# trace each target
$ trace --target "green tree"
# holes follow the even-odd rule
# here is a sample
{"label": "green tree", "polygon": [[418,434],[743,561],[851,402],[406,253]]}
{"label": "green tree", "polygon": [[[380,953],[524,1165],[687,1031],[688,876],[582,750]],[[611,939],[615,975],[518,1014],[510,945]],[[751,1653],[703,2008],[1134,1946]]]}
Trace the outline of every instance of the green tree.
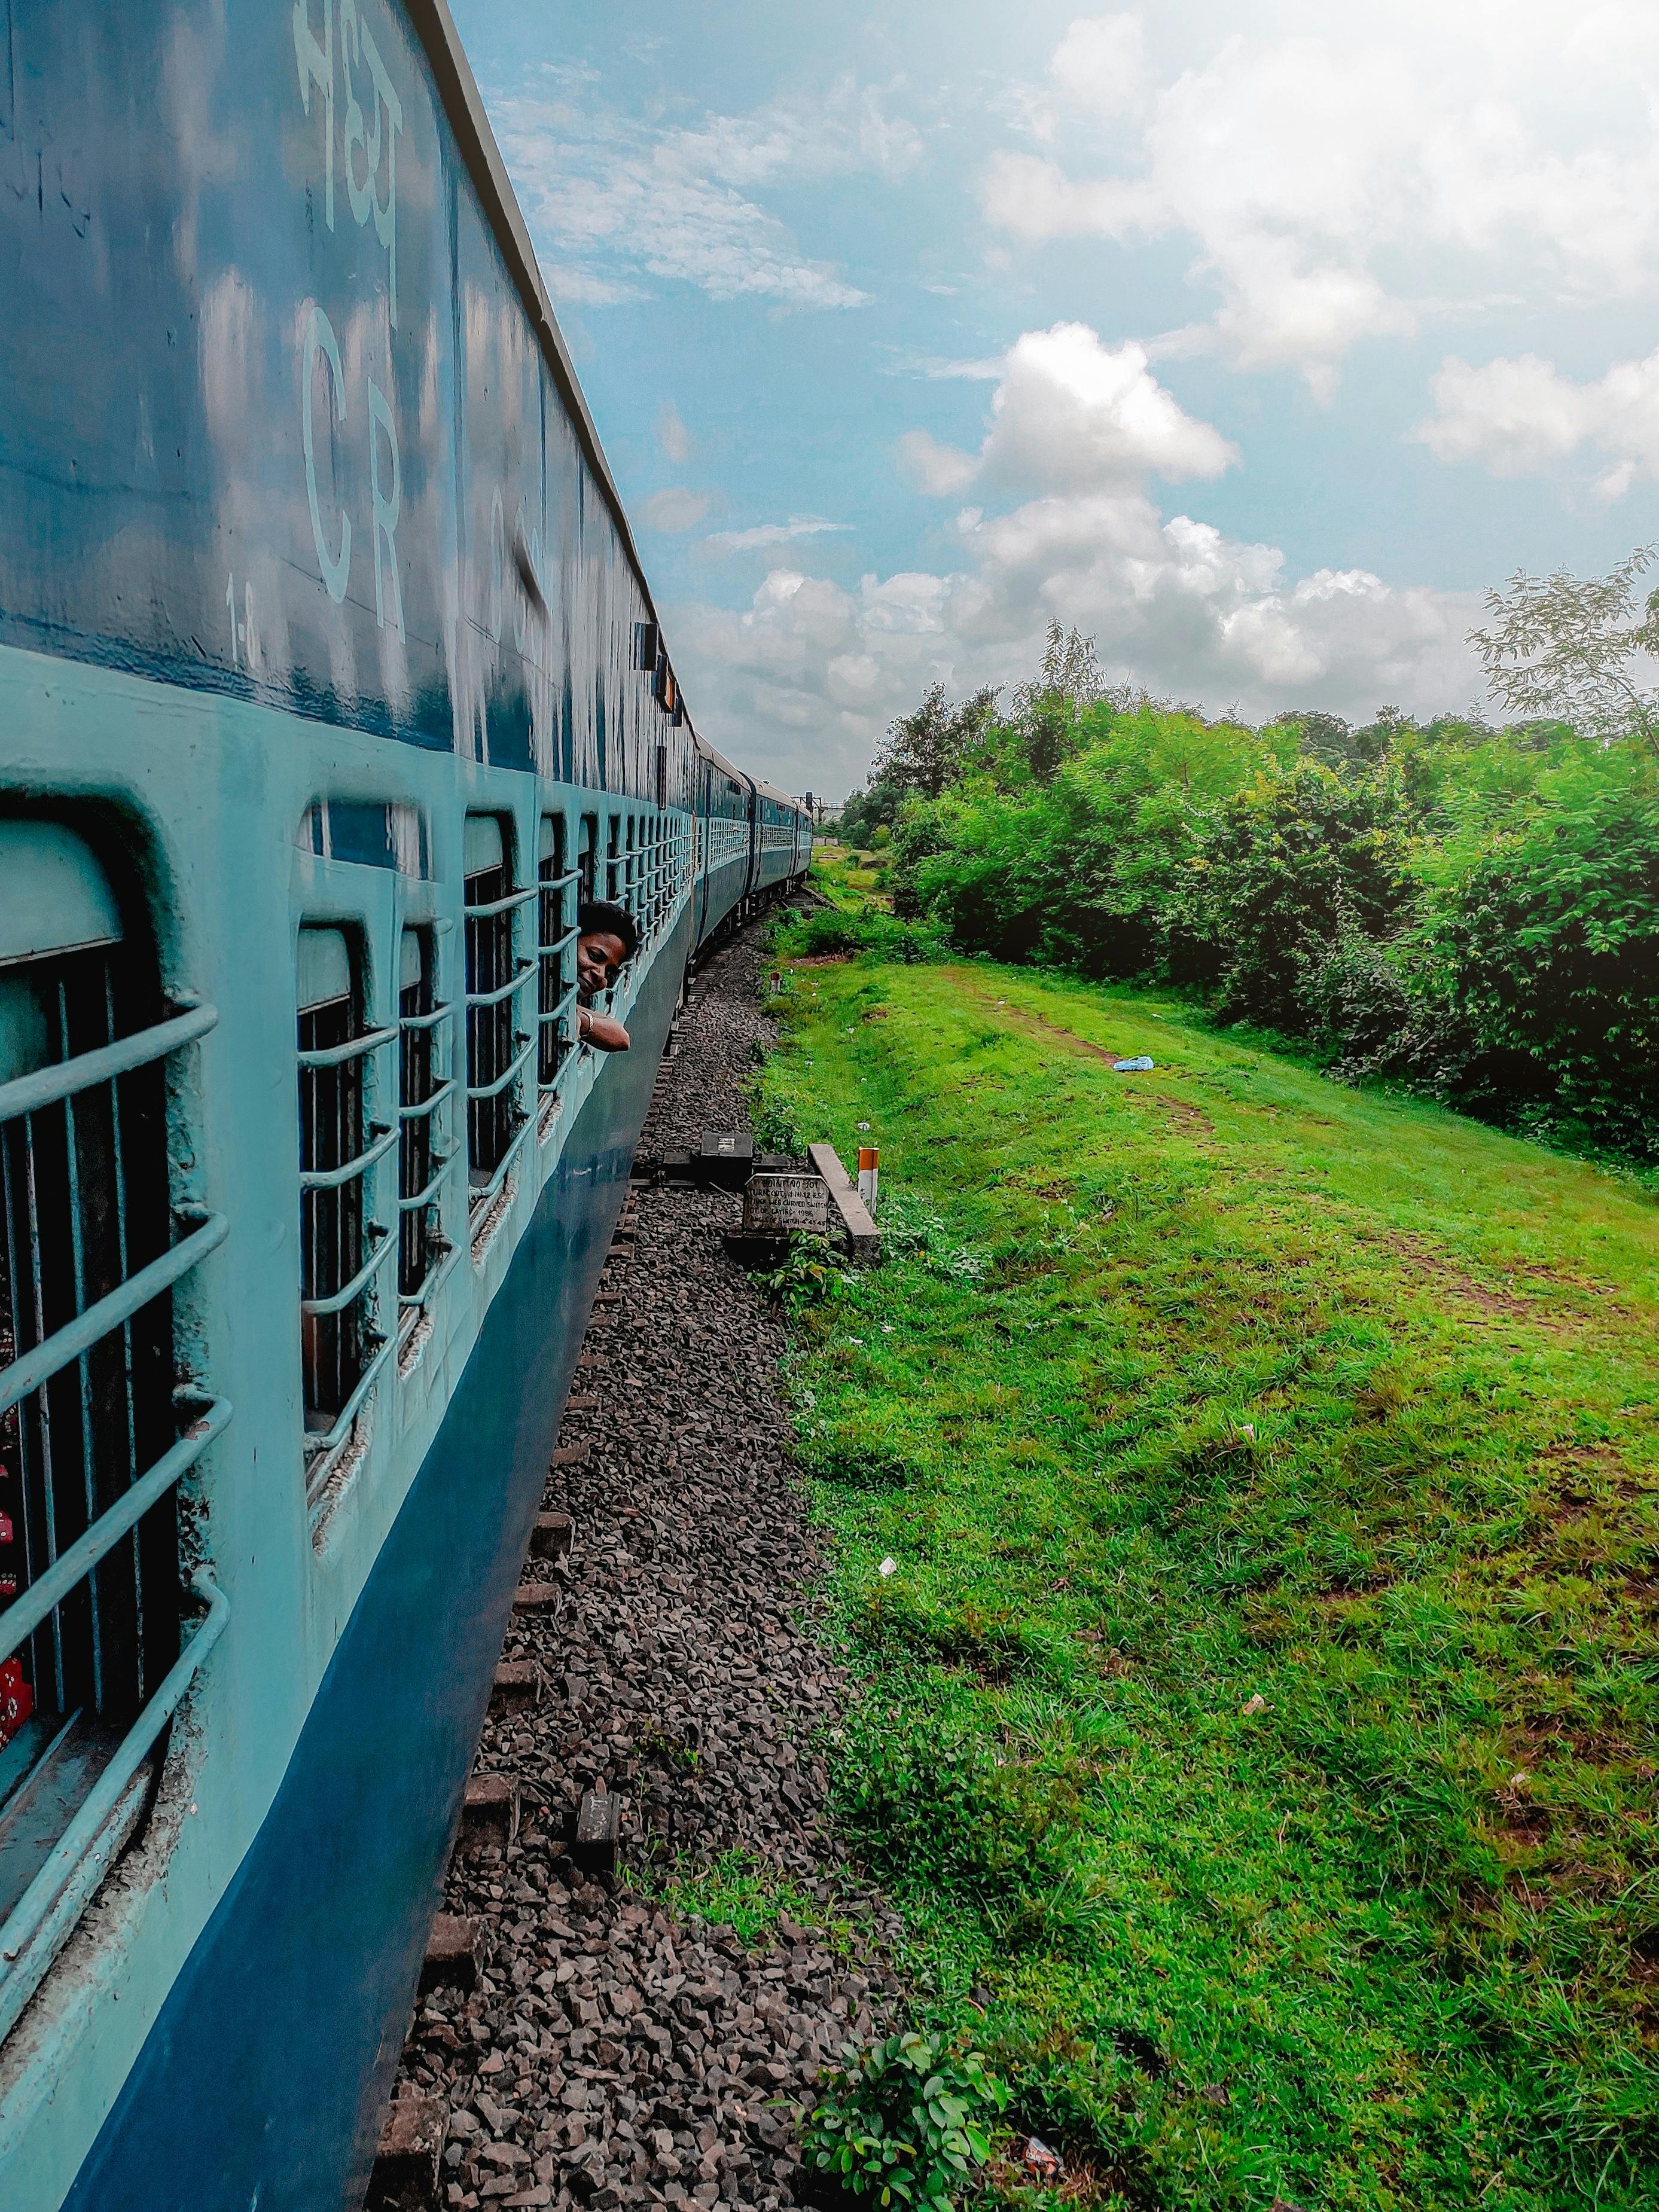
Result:
{"label": "green tree", "polygon": [[872,781],[937,799],[960,773],[994,719],[999,694],[995,688],[986,688],[955,707],[947,702],[943,684],[934,684],[915,711],[895,720],[872,764]]}
{"label": "green tree", "polygon": [[1492,625],[1469,632],[1469,641],[1479,650],[1492,690],[1508,709],[1528,720],[1560,719],[1603,741],[1632,736],[1659,752],[1659,692],[1642,664],[1659,656],[1659,589],[1648,592],[1637,618],[1637,580],[1659,556],[1659,545],[1638,547],[1603,577],[1583,580],[1559,569],[1539,578],[1517,571],[1505,589],[1485,595]]}

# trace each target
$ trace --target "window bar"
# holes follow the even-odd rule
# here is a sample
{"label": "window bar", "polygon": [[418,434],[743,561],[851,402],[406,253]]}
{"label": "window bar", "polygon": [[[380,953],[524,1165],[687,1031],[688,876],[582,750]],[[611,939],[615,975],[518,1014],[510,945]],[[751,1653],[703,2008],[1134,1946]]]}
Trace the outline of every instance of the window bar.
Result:
{"label": "window bar", "polygon": [[122,1823],[110,1821],[127,1790],[222,1632],[229,1614],[228,1602],[204,1569],[192,1575],[189,1589],[207,1608],[204,1617],[65,1830],[56,1846],[0,1929],[0,2039],[9,2033],[43,1979],[54,1955],[98,1886],[119,1844]]}
{"label": "window bar", "polygon": [[444,1178],[459,1157],[459,1146],[440,1153],[436,1117],[438,1109],[453,1097],[458,1087],[453,1074],[434,1080],[434,1056],[437,1026],[452,1013],[449,1004],[422,1004],[430,997],[429,954],[423,953],[422,975],[402,992],[400,1001],[399,1103],[398,1118],[399,1162],[398,1211],[399,1246],[398,1297],[409,1321],[417,1314],[437,1261],[452,1250],[434,1213],[440,1205]]}
{"label": "window bar", "polygon": [[366,1063],[403,1035],[398,1023],[323,1042],[331,1029],[351,1025],[356,1017],[349,997],[301,1011],[297,1052],[301,1093],[301,1312],[307,1489],[313,1492],[328,1457],[348,1433],[381,1365],[386,1337],[375,1328],[369,1303],[385,1259],[399,1241],[371,1215],[369,1176],[399,1143],[401,1121],[366,1122]]}
{"label": "window bar", "polygon": [[[115,1217],[116,1245],[115,1270],[118,1279],[125,1279],[129,1271],[128,1202],[120,1113],[111,1115],[112,1182],[116,1197]],[[120,1340],[121,1368],[120,1384],[122,1423],[125,1432],[125,1464],[136,1468],[141,1458],[138,1411],[135,1392],[133,1337],[130,1327],[124,1327]],[[133,1623],[135,1674],[141,1698],[148,1688],[145,1607],[137,1604]],[[127,1566],[135,1591],[142,1588],[142,1537],[134,1520]],[[116,1033],[117,1018],[112,975],[106,963],[105,970],[105,1031],[111,1037]]]}
{"label": "window bar", "polygon": [[517,1132],[527,1123],[517,1092],[518,1078],[540,1042],[538,1027],[527,1039],[517,1026],[517,996],[540,971],[539,958],[515,958],[515,912],[541,895],[539,881],[523,890],[512,889],[504,864],[466,878],[466,976],[465,980],[467,1149],[471,1213],[477,1215],[501,1187],[506,1159],[517,1152]]}
{"label": "window bar", "polygon": [[[200,1224],[193,1232],[0,1372],[0,1412],[5,1412],[149,1303],[223,1242],[229,1227],[226,1216],[190,1206],[175,1208],[181,1218],[196,1219]],[[0,1119],[5,1119],[4,1091],[0,1088]]]}
{"label": "window bar", "polygon": [[521,1116],[499,1164],[491,1175],[488,1183],[473,1190],[471,1213],[475,1220],[488,1209],[499,1192],[536,1121],[533,1116]]}
{"label": "window bar", "polygon": [[470,921],[478,921],[500,916],[520,907],[538,896],[543,885],[538,882],[526,889],[512,891],[506,896],[495,900],[476,904],[469,903],[464,907],[465,917]]}
{"label": "window bar", "polygon": [[[72,992],[68,965],[40,978],[64,1056],[0,1085],[9,1351],[33,1334],[30,1348],[0,1368],[0,1419],[12,1413],[24,1508],[24,1588],[0,1613],[0,1662],[43,1639],[25,1678],[35,1688],[35,1718],[53,1730],[33,1771],[79,1721],[107,1730],[108,1749],[85,1796],[62,1805],[65,1824],[47,1859],[0,1927],[0,2039],[20,2015],[142,1811],[147,1784],[131,1786],[223,1625],[223,1599],[208,1636],[199,1629],[180,1655],[166,1632],[177,1622],[176,1545],[170,1526],[162,1553],[144,1523],[222,1431],[231,1415],[228,1401],[182,1385],[154,1408],[173,1440],[144,1468],[151,1408],[139,1406],[137,1320],[228,1236],[225,1216],[146,1191],[145,1222],[164,1245],[130,1273],[149,1235],[135,1249],[126,1124],[146,1129],[160,1099],[130,1098],[119,1079],[160,1064],[216,1026],[215,1009],[185,999],[175,1014],[117,1039],[114,975],[106,957],[95,975],[82,964]],[[60,1521],[58,1443],[81,1463],[78,1510]],[[167,1329],[151,1313],[143,1340],[147,1353],[171,1364]],[[88,1027],[106,1040],[88,1051],[71,1048]],[[198,1408],[184,1436],[175,1434],[178,1413]]]}
{"label": "window bar", "polygon": [[[64,1100],[64,1164],[68,1197],[72,1294],[75,1311],[84,1312],[87,1303],[87,1266],[80,1171],[81,1141],[76,1122],[76,1104],[87,1093],[72,1094]],[[75,1363],[78,1399],[82,1526],[90,1527],[99,1516],[95,1462],[95,1417],[90,1358],[84,1354]],[[107,1622],[96,1569],[88,1575],[93,1710],[102,1714],[106,1702],[104,1648]],[[60,972],[57,984],[59,1034],[68,1038],[70,1016],[67,984]]]}
{"label": "window bar", "polygon": [[[465,996],[469,1007],[499,1007],[524,988],[525,983],[536,971],[536,962],[530,960],[518,962],[514,973],[507,981],[493,989],[480,991],[468,991]],[[474,1086],[469,1085],[469,1097],[480,1095]]]}
{"label": "window bar", "polygon": [[556,1086],[575,1041],[564,1029],[562,1018],[574,995],[574,980],[568,972],[567,955],[573,955],[579,933],[575,924],[564,925],[565,887],[576,879],[574,872],[544,880],[540,919],[543,935],[538,948],[541,975],[538,1026],[542,1045],[538,1063],[538,1085],[544,1091]]}

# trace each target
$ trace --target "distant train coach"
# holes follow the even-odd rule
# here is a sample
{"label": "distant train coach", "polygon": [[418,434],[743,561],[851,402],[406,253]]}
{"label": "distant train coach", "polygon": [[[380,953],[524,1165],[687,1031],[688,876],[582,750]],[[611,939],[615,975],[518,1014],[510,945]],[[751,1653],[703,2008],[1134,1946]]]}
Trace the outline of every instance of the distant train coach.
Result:
{"label": "distant train coach", "polygon": [[[809,813],[701,743],[690,720],[625,519],[443,0],[8,0],[0,97],[0,242],[6,273],[0,477],[0,2200],[7,2209],[333,2208],[359,2202],[551,1440],[669,1024],[698,946],[805,874]],[[625,908],[639,946],[595,1008],[625,1024],[632,1050],[599,1054],[581,1036],[577,914],[595,900]]]}

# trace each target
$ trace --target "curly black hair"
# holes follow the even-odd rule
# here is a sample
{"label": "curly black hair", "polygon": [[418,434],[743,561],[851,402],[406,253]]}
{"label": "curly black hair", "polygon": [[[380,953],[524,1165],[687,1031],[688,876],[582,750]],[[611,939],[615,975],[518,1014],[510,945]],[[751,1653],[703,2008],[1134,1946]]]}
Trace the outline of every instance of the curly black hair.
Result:
{"label": "curly black hair", "polygon": [[581,903],[577,915],[577,930],[580,937],[601,933],[616,937],[623,945],[624,963],[633,957],[640,947],[640,935],[635,919],[621,906],[610,902],[597,901]]}

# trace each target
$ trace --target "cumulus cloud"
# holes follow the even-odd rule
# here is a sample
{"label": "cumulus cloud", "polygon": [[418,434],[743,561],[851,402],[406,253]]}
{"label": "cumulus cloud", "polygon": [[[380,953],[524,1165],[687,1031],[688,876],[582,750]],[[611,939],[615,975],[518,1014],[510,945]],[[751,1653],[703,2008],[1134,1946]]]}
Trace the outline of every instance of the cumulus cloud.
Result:
{"label": "cumulus cloud", "polygon": [[1236,449],[1211,426],[1189,416],[1148,371],[1146,350],[1133,341],[1108,348],[1093,330],[1079,323],[1060,323],[1046,331],[1025,333],[1010,350],[993,404],[992,427],[981,455],[981,473],[993,482],[1075,487],[1138,479],[1150,471],[1171,481],[1217,477],[1238,459]]}
{"label": "cumulus cloud", "polygon": [[1643,360],[1617,363],[1599,380],[1575,382],[1535,354],[1495,359],[1480,368],[1449,356],[1431,386],[1435,412],[1410,434],[1448,463],[1473,462],[1503,477],[1547,473],[1589,446],[1607,457],[1596,486],[1607,496],[1621,496],[1638,474],[1659,482],[1659,349]]}
{"label": "cumulus cloud", "polygon": [[701,541],[699,549],[720,555],[771,548],[805,537],[847,532],[852,526],[817,517],[792,517],[786,522],[757,526],[741,531],[713,533]]}
{"label": "cumulus cloud", "polygon": [[[852,587],[785,563],[773,567],[745,608],[696,607],[676,618],[679,666],[710,736],[769,753],[768,770],[794,788],[835,789],[859,778],[886,726],[936,681],[958,694],[1030,676],[1052,618],[1093,635],[1108,669],[1156,691],[1262,718],[1293,705],[1361,714],[1385,702],[1426,711],[1463,704],[1480,690],[1480,672],[1463,640],[1479,610],[1474,597],[1391,585],[1367,570],[1323,568],[1291,578],[1277,547],[1237,538],[1185,513],[1164,519],[1145,488],[1153,472],[1214,475],[1234,457],[1213,429],[1188,417],[1148,374],[1139,347],[1106,348],[1080,325],[1024,335],[1009,351],[981,452],[969,455],[917,431],[902,442],[901,462],[938,493],[1012,488],[1012,503],[996,512],[970,505],[955,517],[953,556],[941,569],[866,574]],[[703,541],[714,547],[762,548],[826,525],[803,518]]]}
{"label": "cumulus cloud", "polygon": [[680,533],[692,529],[707,517],[714,502],[712,495],[675,485],[660,490],[641,502],[637,510],[647,527],[667,533]]}
{"label": "cumulus cloud", "polygon": [[789,228],[752,196],[765,185],[864,173],[899,179],[920,160],[921,138],[908,121],[888,113],[881,91],[844,76],[817,100],[775,100],[749,116],[707,115],[697,125],[653,126],[604,103],[585,74],[544,68],[492,102],[491,115],[514,183],[538,240],[550,286],[562,297],[597,305],[639,296],[648,277],[687,283],[722,301],[752,296],[799,308],[830,309],[863,305],[869,297],[830,265],[804,255]]}
{"label": "cumulus cloud", "polygon": [[[1425,713],[1467,704],[1482,684],[1465,635],[1480,611],[1476,596],[1393,585],[1366,570],[1322,568],[1293,578],[1279,548],[1233,537],[1190,514],[1162,515],[1146,488],[1152,475],[1214,476],[1236,457],[1213,428],[1187,416],[1149,374],[1139,346],[1106,347],[1084,325],[1024,334],[1008,351],[980,453],[969,454],[916,431],[901,443],[901,464],[941,495],[977,483],[1009,503],[963,507],[954,520],[952,553],[939,568],[865,574],[854,586],[808,574],[798,560],[773,566],[745,608],[696,607],[676,615],[677,661],[707,734],[757,753],[787,787],[836,790],[859,779],[886,726],[936,681],[957,695],[1027,678],[1037,666],[1051,619],[1095,635],[1103,665],[1115,676],[1220,711],[1231,705],[1256,720],[1294,706],[1362,714],[1385,702]],[[703,540],[717,550],[759,550],[830,526],[813,517]]]}
{"label": "cumulus cloud", "polygon": [[1103,489],[1074,496],[1049,494],[994,519],[970,509],[957,519],[957,561],[948,571],[866,574],[853,587],[784,565],[772,569],[742,610],[700,605],[676,614],[677,658],[702,729],[717,742],[742,743],[789,787],[837,790],[859,780],[887,725],[938,680],[954,694],[1027,678],[1040,663],[1046,623],[1053,617],[1095,635],[1104,665],[1157,691],[1262,718],[1294,705],[1361,714],[1385,702],[1425,712],[1465,704],[1479,690],[1479,674],[1462,638],[1479,611],[1474,598],[1392,586],[1364,570],[1324,571],[1291,580],[1277,548],[1238,540],[1183,514],[1164,520],[1141,493]]}
{"label": "cumulus cloud", "polygon": [[1149,372],[1146,349],[1133,340],[1109,348],[1091,328],[1079,323],[1060,323],[1047,331],[1024,333],[1004,357],[987,435],[976,457],[915,430],[898,441],[897,454],[902,471],[931,496],[955,496],[978,480],[993,488],[1079,489],[1097,485],[1137,483],[1151,471],[1172,481],[1218,476],[1237,459],[1237,451],[1212,426],[1188,415]]}
{"label": "cumulus cloud", "polygon": [[1523,291],[1595,297],[1638,297],[1659,273],[1659,139],[1650,106],[1632,98],[1632,74],[1659,41],[1659,16],[1641,0],[1599,0],[1567,25],[1543,0],[1469,0],[1455,10],[1417,0],[1345,16],[1289,0],[1283,36],[1230,35],[1183,54],[1158,78],[1148,73],[1139,16],[1123,14],[1078,20],[1054,53],[1050,83],[1074,118],[1066,155],[1001,150],[981,174],[981,203],[992,228],[1019,239],[1186,237],[1194,247],[1193,273],[1218,293],[1211,338],[1243,367],[1295,366],[1327,397],[1340,361],[1361,338],[1410,333],[1428,306],[1389,280],[1405,254],[1419,276],[1433,263],[1449,297],[1490,289],[1492,265],[1500,263]]}

